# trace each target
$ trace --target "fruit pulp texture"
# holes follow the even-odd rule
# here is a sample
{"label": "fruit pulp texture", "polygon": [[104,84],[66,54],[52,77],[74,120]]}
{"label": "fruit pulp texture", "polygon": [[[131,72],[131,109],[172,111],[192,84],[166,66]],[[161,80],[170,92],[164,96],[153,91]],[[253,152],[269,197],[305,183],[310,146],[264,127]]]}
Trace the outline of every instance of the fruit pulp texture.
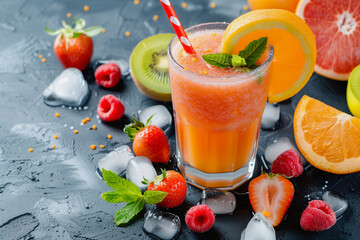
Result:
{"label": "fruit pulp texture", "polygon": [[[184,161],[199,170],[208,173],[215,173],[234,172],[246,164],[254,153],[254,148],[257,143],[262,114],[266,103],[268,86],[267,74],[260,75],[246,79],[240,70],[219,68],[210,66],[202,59],[201,55],[212,53],[219,53],[223,32],[219,30],[215,31],[207,31],[190,34],[189,39],[196,52],[196,56],[190,56],[186,54],[179,43],[174,44],[172,52],[175,60],[185,69],[170,64],[169,69],[171,84],[172,100],[175,113],[177,141],[178,148]],[[199,75],[193,74],[189,75],[189,71],[201,74]]]}

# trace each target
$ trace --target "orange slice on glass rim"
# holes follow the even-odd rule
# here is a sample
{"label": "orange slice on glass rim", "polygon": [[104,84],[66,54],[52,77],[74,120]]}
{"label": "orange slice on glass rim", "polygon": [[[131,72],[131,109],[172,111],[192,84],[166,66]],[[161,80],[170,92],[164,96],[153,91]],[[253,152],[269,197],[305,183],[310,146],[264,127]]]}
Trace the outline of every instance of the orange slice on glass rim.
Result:
{"label": "orange slice on glass rim", "polygon": [[236,54],[252,41],[264,37],[268,37],[268,44],[272,45],[274,49],[274,55],[272,64],[272,68],[269,74],[269,84],[268,101],[271,103],[282,101],[291,97],[301,90],[306,84],[313,72],[316,60],[316,46],[315,37],[313,33],[306,23],[298,16],[288,11],[279,9],[263,9],[249,12],[239,17],[230,23],[224,33],[221,48],[221,52],[229,54]]}
{"label": "orange slice on glass rim", "polygon": [[339,174],[351,173],[360,171],[360,119],[340,111],[320,101],[304,95],[297,106],[294,115],[294,133],[296,142],[299,149],[310,164],[324,171]]}

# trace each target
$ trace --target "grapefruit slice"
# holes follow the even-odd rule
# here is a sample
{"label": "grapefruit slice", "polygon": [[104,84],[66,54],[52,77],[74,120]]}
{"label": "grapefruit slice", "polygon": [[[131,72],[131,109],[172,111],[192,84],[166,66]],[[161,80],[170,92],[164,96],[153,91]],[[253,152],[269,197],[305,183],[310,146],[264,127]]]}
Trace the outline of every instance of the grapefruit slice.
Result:
{"label": "grapefruit slice", "polygon": [[347,80],[351,71],[360,63],[360,0],[301,0],[298,5],[296,10],[296,14],[305,20],[316,36],[317,56],[315,72],[326,77],[337,80]]}
{"label": "grapefruit slice", "polygon": [[360,171],[360,140],[360,119],[347,114],[325,104],[325,103],[304,95],[297,106],[294,115],[294,133],[296,142],[299,149],[310,164],[324,171],[339,174],[351,173]]}
{"label": "grapefruit slice", "polygon": [[263,9],[249,12],[232,21],[227,28],[224,33],[221,45],[221,51],[228,54],[236,54],[252,41],[261,37],[268,37],[268,43],[274,47],[274,55],[271,70],[269,74],[269,82],[268,101],[271,103],[282,101],[291,97],[301,90],[307,82],[312,74],[314,69],[316,58],[316,46],[315,37],[311,30],[302,19],[289,11],[278,9]]}

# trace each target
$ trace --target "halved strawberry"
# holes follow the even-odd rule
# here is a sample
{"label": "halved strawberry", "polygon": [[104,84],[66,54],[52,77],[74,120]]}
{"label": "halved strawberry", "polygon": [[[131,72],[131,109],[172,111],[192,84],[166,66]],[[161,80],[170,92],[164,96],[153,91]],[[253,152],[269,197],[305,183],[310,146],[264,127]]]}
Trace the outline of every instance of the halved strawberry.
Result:
{"label": "halved strawberry", "polygon": [[272,173],[268,174],[265,173],[252,180],[249,185],[249,196],[250,202],[255,212],[260,212],[264,214],[273,226],[277,226],[282,220],[285,215],[290,204],[293,198],[294,192],[294,188],[292,183],[287,179],[279,175],[273,174]]}

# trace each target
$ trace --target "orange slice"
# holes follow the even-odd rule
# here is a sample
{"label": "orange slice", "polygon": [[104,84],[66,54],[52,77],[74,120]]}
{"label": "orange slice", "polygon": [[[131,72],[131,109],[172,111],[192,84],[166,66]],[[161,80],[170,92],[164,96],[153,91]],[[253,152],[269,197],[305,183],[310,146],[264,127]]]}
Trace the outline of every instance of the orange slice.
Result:
{"label": "orange slice", "polygon": [[226,30],[225,30],[221,46],[221,51],[228,54],[236,54],[252,41],[261,37],[268,37],[268,43],[274,47],[274,55],[269,78],[269,86],[268,99],[270,103],[279,102],[291,97],[303,88],[309,79],[313,72],[316,60],[316,46],[315,37],[311,30],[302,19],[289,11],[278,9],[263,9],[249,12],[239,17],[230,23]]}
{"label": "orange slice", "polygon": [[294,114],[294,133],[296,142],[299,149],[306,159],[315,167],[328,172],[342,174],[350,173],[360,171],[360,119],[347,114],[325,104],[325,103],[304,95],[298,104]]}

